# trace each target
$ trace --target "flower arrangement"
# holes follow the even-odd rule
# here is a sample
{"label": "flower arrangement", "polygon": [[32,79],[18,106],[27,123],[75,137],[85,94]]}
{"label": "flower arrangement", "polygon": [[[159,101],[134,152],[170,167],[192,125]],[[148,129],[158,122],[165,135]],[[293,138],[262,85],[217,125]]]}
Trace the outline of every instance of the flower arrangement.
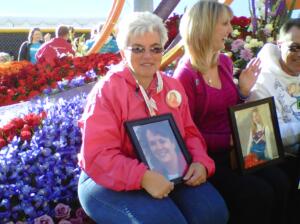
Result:
{"label": "flower arrangement", "polygon": [[[108,69],[110,65],[118,63],[121,59],[119,55],[108,53],[105,54],[92,54],[88,56],[71,58],[69,57],[65,57],[58,60],[51,64],[44,62],[33,64],[25,61],[17,62],[14,61],[0,66],[0,106],[8,105],[22,101],[28,100],[43,93],[52,93],[52,89],[59,89],[58,82],[62,81],[70,83],[69,89],[77,82],[78,85],[78,79],[82,79],[84,84],[95,80],[96,78],[104,75]],[[74,79],[75,77],[75,81],[71,81]]]}
{"label": "flower arrangement", "polygon": [[243,16],[239,17],[233,17],[231,22],[233,27],[233,32],[227,40],[225,45],[225,52],[233,59],[234,66],[237,77],[241,70],[245,68],[248,62],[254,57],[255,57],[264,44],[268,42],[272,42],[276,41],[277,35],[281,26],[287,19],[291,17],[292,9],[288,10],[286,7],[286,3],[285,0],[249,0],[250,11],[251,17],[249,18]]}
{"label": "flower arrangement", "polygon": [[33,133],[34,128],[41,124],[42,118],[43,120],[46,116],[47,115],[43,112],[37,115],[33,113],[28,114],[23,117],[24,118],[17,117],[13,119],[7,124],[0,128],[0,149],[5,146],[13,140],[15,136],[19,136],[22,142],[30,140]]}
{"label": "flower arrangement", "polygon": [[83,216],[83,211],[71,212],[79,208],[77,196],[77,184],[80,170],[77,164],[77,156],[81,143],[81,134],[77,122],[82,113],[86,98],[85,94],[80,94],[69,100],[60,99],[54,104],[47,100],[39,100],[29,108],[30,113],[22,118],[16,118],[8,124],[14,125],[16,129],[10,128],[9,130],[16,133],[23,129],[26,124],[31,126],[30,131],[31,138],[23,138],[16,134],[11,141],[0,149],[0,223],[6,223],[10,221],[19,221],[29,223],[54,223],[55,220],[58,223],[89,223],[88,218]]}

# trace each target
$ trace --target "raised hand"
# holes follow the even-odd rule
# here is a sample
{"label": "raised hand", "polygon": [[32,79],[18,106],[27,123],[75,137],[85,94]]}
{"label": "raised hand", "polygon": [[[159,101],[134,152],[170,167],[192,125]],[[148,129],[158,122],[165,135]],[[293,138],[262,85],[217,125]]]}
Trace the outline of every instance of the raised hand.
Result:
{"label": "raised hand", "polygon": [[200,163],[192,163],[189,168],[186,174],[183,179],[186,181],[185,183],[190,186],[197,186],[201,184],[206,182],[207,177],[207,173],[205,167]]}
{"label": "raised hand", "polygon": [[147,170],[143,176],[141,186],[153,197],[159,199],[161,199],[165,197],[168,197],[168,195],[174,188],[174,183],[173,183],[168,180],[162,175],[154,171],[151,171]]}
{"label": "raised hand", "polygon": [[239,78],[239,90],[242,95],[246,97],[247,96],[250,94],[250,91],[256,82],[261,70],[260,66],[261,64],[261,62],[259,58],[253,58],[248,64],[246,68],[243,70],[242,71]]}

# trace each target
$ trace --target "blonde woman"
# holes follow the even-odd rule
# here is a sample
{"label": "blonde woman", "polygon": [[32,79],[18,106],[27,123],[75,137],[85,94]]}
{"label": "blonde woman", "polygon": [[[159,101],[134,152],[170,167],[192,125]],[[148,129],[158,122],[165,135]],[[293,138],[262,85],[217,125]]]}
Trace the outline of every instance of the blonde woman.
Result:
{"label": "blonde woman", "polygon": [[183,40],[186,53],[175,70],[174,77],[182,82],[189,99],[189,105],[193,119],[198,128],[203,135],[208,147],[208,153],[214,159],[216,166],[216,173],[210,180],[223,196],[229,208],[230,214],[230,223],[285,223],[285,215],[289,185],[287,176],[278,167],[269,167],[250,175],[239,176],[230,166],[230,156],[233,148],[228,112],[228,108],[242,102],[249,94],[250,90],[255,83],[260,72],[260,61],[255,59],[251,61],[246,69],[240,73],[238,86],[233,82],[233,68],[231,59],[220,52],[225,47],[224,42],[232,30],[231,22],[232,11],[228,6],[217,1],[198,1],[184,14],[180,24],[180,33]]}
{"label": "blonde woman", "polygon": [[246,155],[250,153],[254,153],[260,161],[261,160],[268,160],[273,158],[270,142],[270,131],[269,127],[265,125],[259,112],[257,108],[254,108],[251,113],[251,126],[248,145]]}

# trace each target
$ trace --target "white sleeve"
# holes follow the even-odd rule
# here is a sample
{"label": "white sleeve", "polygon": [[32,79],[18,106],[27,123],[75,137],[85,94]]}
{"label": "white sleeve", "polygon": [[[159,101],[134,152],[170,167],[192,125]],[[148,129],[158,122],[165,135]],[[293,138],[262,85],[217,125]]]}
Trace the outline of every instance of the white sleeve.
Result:
{"label": "white sleeve", "polygon": [[285,123],[281,120],[279,118],[279,122],[280,132],[284,147],[285,146],[291,146],[298,143],[299,145],[300,141],[300,121]]}

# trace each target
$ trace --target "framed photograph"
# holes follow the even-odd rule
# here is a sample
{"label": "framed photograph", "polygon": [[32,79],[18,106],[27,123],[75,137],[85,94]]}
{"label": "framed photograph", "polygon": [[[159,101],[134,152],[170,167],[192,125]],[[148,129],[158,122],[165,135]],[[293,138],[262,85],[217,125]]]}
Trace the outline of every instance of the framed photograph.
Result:
{"label": "framed photograph", "polygon": [[242,173],[248,173],[266,166],[280,162],[284,156],[282,140],[281,140],[277,118],[275,106],[273,97],[237,105],[229,108],[233,139],[236,151],[236,156],[239,167]]}
{"label": "framed photograph", "polygon": [[166,114],[162,115],[156,116],[149,118],[125,122],[125,125],[133,145],[140,160],[148,166],[150,170],[156,171],[164,175],[169,180],[176,184],[182,182],[182,179],[186,172],[191,162],[191,156],[187,150],[184,142],[172,115],[173,114]]}

